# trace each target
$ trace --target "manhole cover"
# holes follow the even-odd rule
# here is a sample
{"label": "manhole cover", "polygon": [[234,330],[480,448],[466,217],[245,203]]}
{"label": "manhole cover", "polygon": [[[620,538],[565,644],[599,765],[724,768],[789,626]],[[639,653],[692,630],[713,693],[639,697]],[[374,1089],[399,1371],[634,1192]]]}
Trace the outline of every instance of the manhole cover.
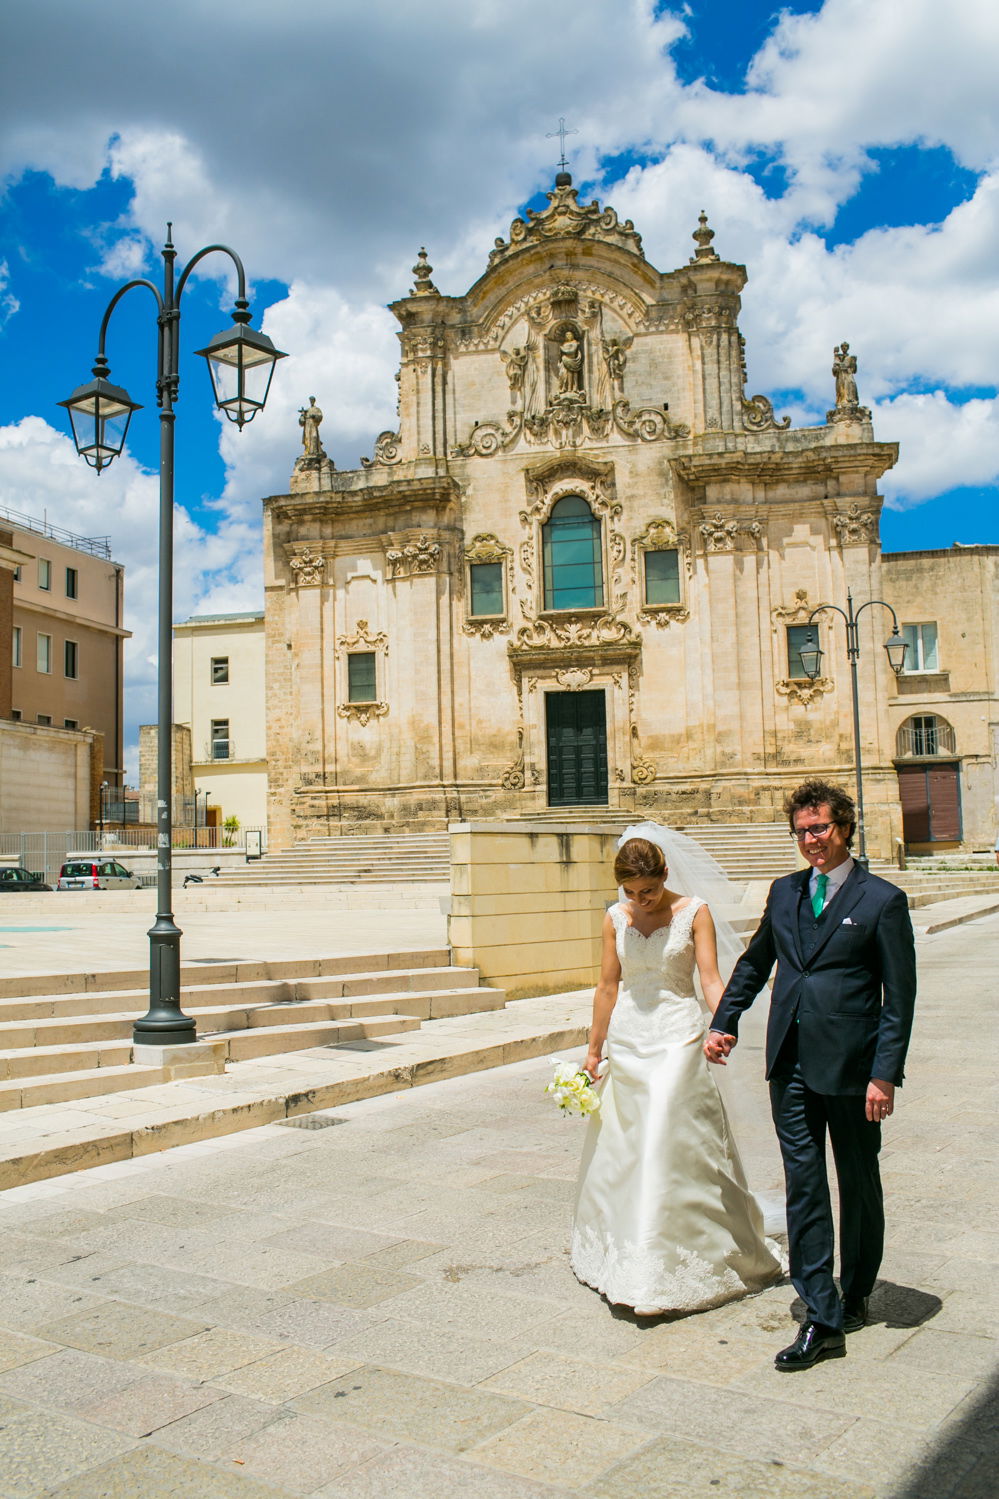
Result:
{"label": "manhole cover", "polygon": [[323,1049],[334,1050],[348,1050],[362,1052],[368,1052],[391,1048],[399,1044],[394,1042],[384,1042],[368,1039],[353,1041],[327,1044]]}
{"label": "manhole cover", "polygon": [[316,1114],[311,1114],[292,1117],[276,1122],[285,1126],[313,1130],[326,1128],[345,1123],[344,1119]]}

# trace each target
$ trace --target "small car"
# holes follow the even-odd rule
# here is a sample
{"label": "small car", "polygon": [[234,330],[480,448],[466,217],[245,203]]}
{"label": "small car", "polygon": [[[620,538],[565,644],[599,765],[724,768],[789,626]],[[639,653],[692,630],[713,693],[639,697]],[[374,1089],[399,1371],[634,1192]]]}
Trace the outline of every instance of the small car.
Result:
{"label": "small car", "polygon": [[68,861],[62,865],[57,884],[57,890],[139,889],[142,883],[140,878],[113,859],[97,856],[93,858],[82,858]]}
{"label": "small car", "polygon": [[54,888],[44,881],[43,873],[33,872],[14,866],[0,868],[0,892],[16,890],[33,891],[50,891]]}

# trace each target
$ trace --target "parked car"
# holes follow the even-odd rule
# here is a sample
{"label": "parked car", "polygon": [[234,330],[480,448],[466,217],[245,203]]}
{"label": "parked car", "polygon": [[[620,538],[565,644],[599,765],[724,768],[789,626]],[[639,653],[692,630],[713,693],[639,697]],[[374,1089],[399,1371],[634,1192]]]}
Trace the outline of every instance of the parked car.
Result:
{"label": "parked car", "polygon": [[105,857],[73,859],[62,865],[57,884],[57,890],[137,889],[141,887],[141,879],[116,861]]}
{"label": "parked car", "polygon": [[26,870],[20,867],[2,867],[0,871],[0,892],[14,890],[37,891],[51,891],[53,887],[44,881],[43,874]]}

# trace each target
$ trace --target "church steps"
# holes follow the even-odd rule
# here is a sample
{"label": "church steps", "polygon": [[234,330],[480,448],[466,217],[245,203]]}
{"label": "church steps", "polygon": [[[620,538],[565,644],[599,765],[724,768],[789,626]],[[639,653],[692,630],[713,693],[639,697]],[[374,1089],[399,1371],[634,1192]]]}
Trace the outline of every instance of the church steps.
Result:
{"label": "church steps", "polygon": [[[416,1030],[426,1021],[505,1008],[505,993],[478,985],[478,970],[446,965],[447,950],[430,949],[407,954],[186,966],[183,971],[182,1006],[196,1021],[199,1041],[213,1044],[217,1054],[232,1062],[297,1050],[361,1042]],[[111,1093],[185,1077],[194,1065],[183,1061],[183,1048],[164,1066],[131,1065],[133,1025],[149,1006],[145,974],[132,970],[118,974],[37,976],[0,983],[0,1111]]]}

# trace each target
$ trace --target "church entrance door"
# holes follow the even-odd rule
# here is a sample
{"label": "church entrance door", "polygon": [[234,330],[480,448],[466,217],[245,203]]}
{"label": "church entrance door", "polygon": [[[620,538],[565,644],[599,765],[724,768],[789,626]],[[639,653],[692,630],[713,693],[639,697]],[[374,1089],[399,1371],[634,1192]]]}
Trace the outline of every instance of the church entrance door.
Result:
{"label": "church entrance door", "polygon": [[548,783],[548,803],[552,806],[588,805],[608,805],[606,706],[604,691],[579,691],[546,694],[546,711]]}

